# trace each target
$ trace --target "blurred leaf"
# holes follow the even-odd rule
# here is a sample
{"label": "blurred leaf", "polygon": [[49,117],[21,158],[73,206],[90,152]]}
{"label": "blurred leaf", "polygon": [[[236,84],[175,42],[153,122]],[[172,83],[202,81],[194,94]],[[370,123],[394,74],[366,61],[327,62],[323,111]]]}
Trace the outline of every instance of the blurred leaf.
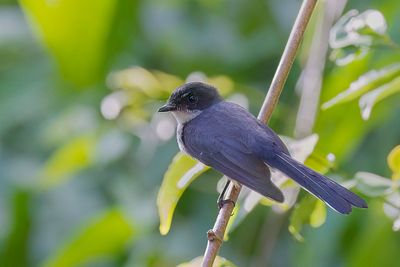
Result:
{"label": "blurred leaf", "polygon": [[115,209],[107,211],[107,212],[87,225],[59,250],[56,255],[46,261],[44,266],[49,267],[58,267],[81,266],[102,257],[111,256],[121,253],[132,238],[134,236],[135,230],[132,226],[120,211]]}
{"label": "blurred leaf", "polygon": [[160,220],[160,225],[159,229],[161,234],[165,236],[169,231],[174,211],[177,204],[181,196],[187,187],[202,173],[210,168],[187,155],[181,152],[179,152],[173,159],[164,176],[164,178],[158,193],[157,202]]}
{"label": "blurred leaf", "polygon": [[320,151],[314,150],[310,156],[308,157],[304,163],[305,165],[318,172],[323,174],[328,172],[328,171],[334,167],[335,161],[335,157],[333,154],[323,155]]}
{"label": "blurred leaf", "polygon": [[387,161],[390,168],[393,173],[392,175],[392,179],[396,180],[400,179],[400,145],[399,145],[392,149],[387,158]]}
{"label": "blurred leaf", "polygon": [[292,235],[299,241],[305,241],[301,233],[302,228],[305,224],[309,224],[314,227],[318,227],[322,225],[325,221],[326,217],[326,210],[323,203],[312,195],[307,195],[296,205],[291,215],[290,220],[289,230]]}
{"label": "blurred leaf", "polygon": [[341,17],[331,29],[329,39],[329,44],[333,49],[329,59],[333,60],[338,65],[345,65],[355,60],[363,57],[370,51],[370,47],[374,45],[382,45],[390,47],[397,47],[386,33],[387,27],[386,21],[382,13],[376,10],[367,10],[359,14],[358,10],[351,10]]}
{"label": "blurred leaf", "polygon": [[[316,148],[319,151],[332,153],[335,157],[336,164],[341,164],[352,151],[357,148],[367,131],[368,127],[359,115],[359,108],[357,104],[351,102],[347,105],[339,105],[334,108],[319,112],[315,125],[315,132],[319,134],[320,138]],[[321,103],[327,101],[350,86],[351,82],[356,80],[360,76],[368,70],[368,66],[371,60],[371,56],[367,56],[361,60],[355,61],[343,67],[333,69],[325,75],[321,92]]]}
{"label": "blurred leaf", "polygon": [[[222,257],[218,256],[217,256],[214,262],[213,267],[237,267],[233,263]],[[176,267],[201,267],[202,265],[203,256],[199,256],[190,261],[190,262],[180,264]]]}
{"label": "blurred leaf", "polygon": [[369,48],[365,47],[348,46],[340,49],[334,49],[329,56],[330,61],[335,61],[335,63],[339,66],[343,66],[353,61],[361,58],[365,56],[370,51]]}
{"label": "blurred leaf", "polygon": [[218,75],[220,76],[215,76],[209,77],[206,82],[212,85],[217,88],[218,88],[219,93],[223,96],[225,96],[232,92],[234,88],[234,83],[232,79],[227,76],[223,75]]}
{"label": "blurred leaf", "polygon": [[152,72],[154,76],[155,76],[162,86],[160,88],[169,94],[171,93],[173,89],[177,88],[179,86],[183,83],[183,80],[177,76],[160,71],[156,70],[152,71]]}
{"label": "blurred leaf", "polygon": [[110,0],[99,0],[101,1],[89,0],[84,1],[76,0],[59,0],[55,1],[37,0],[19,0],[22,6],[33,24],[35,30],[57,61],[60,67],[62,72],[67,79],[79,85],[89,85],[98,80],[102,71],[107,47],[106,46],[110,33],[114,15],[118,1]]}
{"label": "blurred leaf", "polygon": [[322,109],[325,110],[332,107],[352,100],[357,98],[362,95],[380,86],[388,83],[400,75],[400,64],[396,63],[379,70],[373,70],[366,73],[361,76],[355,81],[350,84],[350,87],[333,98],[326,102],[322,104]]}
{"label": "blurred leaf", "polygon": [[0,256],[0,266],[6,266],[21,267],[28,266],[28,244],[31,225],[31,220],[29,212],[29,208],[30,194],[25,191],[18,191],[13,195],[11,228],[9,234],[1,247],[2,249]]}
{"label": "blurred leaf", "polygon": [[310,225],[315,228],[319,227],[325,223],[326,219],[327,212],[325,203],[320,200],[317,200],[315,207],[310,216]]}
{"label": "blurred leaf", "polygon": [[121,89],[134,91],[138,91],[146,95],[146,97],[156,99],[164,98],[168,97],[172,90],[183,83],[180,79],[175,76],[171,75],[158,71],[154,72],[154,73],[146,69],[139,67],[133,67],[114,72],[108,77],[108,82],[110,87],[114,89]]}
{"label": "blurred leaf", "polygon": [[376,197],[385,195],[391,192],[392,190],[392,184],[393,186],[392,180],[382,177],[372,173],[364,172],[360,172],[356,173],[355,178],[357,181],[357,188],[364,194],[372,197]]}
{"label": "blurred leaf", "polygon": [[375,104],[391,95],[395,93],[400,92],[400,76],[374,90],[369,92],[362,96],[359,101],[359,105],[361,110],[361,114],[364,120],[367,120],[370,116],[372,109],[373,108]]}
{"label": "blurred leaf", "polygon": [[387,25],[385,19],[381,12],[374,10],[367,10],[359,14],[358,11],[353,9],[349,11],[340,18],[332,28],[330,34],[330,46],[335,49],[350,46],[367,46],[371,45],[374,37],[378,38],[386,33]]}
{"label": "blurred leaf", "polygon": [[80,136],[70,141],[62,146],[57,150],[53,154],[46,163],[40,177],[40,183],[41,187],[46,188],[56,186],[65,181],[79,171],[93,163],[95,146],[95,140],[93,136]]}
{"label": "blurred leaf", "polygon": [[384,201],[383,209],[386,215],[393,220],[393,225],[392,227],[393,231],[399,231],[400,229],[400,193],[397,191],[385,197],[385,203]]}

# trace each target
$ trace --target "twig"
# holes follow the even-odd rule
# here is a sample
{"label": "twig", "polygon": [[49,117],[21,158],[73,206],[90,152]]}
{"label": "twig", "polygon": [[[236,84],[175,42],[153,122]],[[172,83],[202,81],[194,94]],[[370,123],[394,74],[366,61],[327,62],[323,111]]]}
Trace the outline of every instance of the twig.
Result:
{"label": "twig", "polygon": [[[268,122],[276,105],[296,55],[300,43],[309,20],[311,16],[317,0],[304,0],[292,29],[287,43],[276,72],[258,116],[259,120],[265,123]],[[228,202],[220,210],[215,222],[213,229],[208,232],[208,244],[203,259],[202,267],[212,267],[215,259],[222,244],[226,228],[234,207],[233,203]],[[238,198],[241,189],[240,185],[233,183],[227,198],[236,202]]]}

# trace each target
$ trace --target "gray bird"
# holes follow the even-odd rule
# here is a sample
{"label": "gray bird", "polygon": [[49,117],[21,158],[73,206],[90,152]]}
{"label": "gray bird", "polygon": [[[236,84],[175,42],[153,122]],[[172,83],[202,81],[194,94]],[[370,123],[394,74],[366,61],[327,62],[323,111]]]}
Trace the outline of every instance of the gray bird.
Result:
{"label": "gray bird", "polygon": [[[361,198],[337,183],[305,166],[291,157],[285,145],[273,130],[259,121],[250,113],[242,107],[234,103],[224,101],[214,87],[200,82],[191,82],[177,88],[170,97],[167,103],[157,111],[162,112],[171,112],[177,120],[177,137],[179,149],[241,184],[265,196],[278,202],[283,202],[284,197],[281,191],[271,181],[269,167],[277,169],[295,181],[306,190],[323,201],[339,213],[346,214],[350,213],[353,206],[367,209],[367,203]],[[223,200],[223,191],[219,200]]]}

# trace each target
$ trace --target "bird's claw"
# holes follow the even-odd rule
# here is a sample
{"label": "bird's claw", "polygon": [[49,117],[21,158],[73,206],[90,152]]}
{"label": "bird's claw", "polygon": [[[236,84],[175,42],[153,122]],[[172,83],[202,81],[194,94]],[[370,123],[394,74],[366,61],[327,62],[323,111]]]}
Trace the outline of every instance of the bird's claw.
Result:
{"label": "bird's claw", "polygon": [[224,205],[228,203],[232,203],[234,208],[236,203],[234,203],[236,202],[230,199],[220,199],[217,201],[218,207],[220,210]]}

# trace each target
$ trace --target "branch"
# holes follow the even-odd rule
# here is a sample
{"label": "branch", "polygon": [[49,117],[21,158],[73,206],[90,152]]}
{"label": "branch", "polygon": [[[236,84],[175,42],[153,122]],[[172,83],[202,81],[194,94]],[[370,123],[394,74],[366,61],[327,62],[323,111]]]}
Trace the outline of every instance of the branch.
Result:
{"label": "branch", "polygon": [[[258,116],[259,120],[265,123],[268,122],[277,103],[293,63],[300,43],[305,31],[306,27],[311,16],[317,0],[304,0],[290,34],[289,38],[275,74],[265,99]],[[203,259],[202,267],[212,267],[215,259],[222,244],[226,229],[228,223],[234,207],[233,203],[227,202],[220,210],[215,222],[213,229],[208,231],[208,244]],[[233,182],[228,195],[228,198],[236,203],[242,186]]]}

